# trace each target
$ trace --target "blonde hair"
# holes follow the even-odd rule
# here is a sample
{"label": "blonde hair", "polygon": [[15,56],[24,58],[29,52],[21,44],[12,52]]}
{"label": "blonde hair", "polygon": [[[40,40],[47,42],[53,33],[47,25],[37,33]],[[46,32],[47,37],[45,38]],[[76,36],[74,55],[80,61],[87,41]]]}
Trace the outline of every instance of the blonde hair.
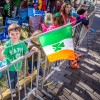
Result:
{"label": "blonde hair", "polygon": [[14,30],[15,32],[16,30],[19,31],[21,30],[21,27],[16,23],[12,23],[14,24],[9,25],[8,29],[8,33],[11,33],[9,32]]}
{"label": "blonde hair", "polygon": [[38,35],[42,33],[42,31],[40,30],[38,30],[34,32],[31,37],[30,37],[32,42],[37,43],[38,41]]}
{"label": "blonde hair", "polygon": [[46,20],[50,20],[51,22],[52,18],[52,14],[51,13],[47,13],[45,17],[45,23],[46,21]]}

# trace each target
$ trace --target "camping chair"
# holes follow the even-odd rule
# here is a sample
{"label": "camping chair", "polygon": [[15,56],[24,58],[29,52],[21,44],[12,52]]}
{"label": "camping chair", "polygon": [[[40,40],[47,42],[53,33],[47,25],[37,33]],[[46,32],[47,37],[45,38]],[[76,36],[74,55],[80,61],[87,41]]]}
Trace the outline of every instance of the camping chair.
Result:
{"label": "camping chair", "polygon": [[7,32],[6,26],[1,26],[0,29],[0,40],[1,42],[5,41],[9,39],[9,35],[8,37]]}

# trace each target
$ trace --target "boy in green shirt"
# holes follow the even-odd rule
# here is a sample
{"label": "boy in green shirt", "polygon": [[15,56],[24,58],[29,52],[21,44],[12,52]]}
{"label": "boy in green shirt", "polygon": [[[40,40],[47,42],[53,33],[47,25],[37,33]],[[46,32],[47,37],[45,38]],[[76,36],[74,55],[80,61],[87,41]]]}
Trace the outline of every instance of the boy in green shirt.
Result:
{"label": "boy in green shirt", "polygon": [[[6,60],[7,64],[8,64],[22,56],[24,54],[28,52],[28,49],[24,42],[19,40],[20,38],[21,33],[20,32],[20,26],[17,24],[11,24],[11,26],[10,24],[8,28],[8,32],[10,39],[10,40],[6,42],[4,46],[0,46],[0,61],[6,58]],[[20,70],[22,65],[22,61],[18,62],[18,63],[13,65],[8,69],[9,71],[10,80],[12,92],[13,97],[17,96],[16,95],[15,89],[16,85],[18,79],[17,72],[18,71]],[[32,49],[37,51],[37,48],[32,47],[34,48]],[[7,73],[7,77],[8,79],[8,75]]]}

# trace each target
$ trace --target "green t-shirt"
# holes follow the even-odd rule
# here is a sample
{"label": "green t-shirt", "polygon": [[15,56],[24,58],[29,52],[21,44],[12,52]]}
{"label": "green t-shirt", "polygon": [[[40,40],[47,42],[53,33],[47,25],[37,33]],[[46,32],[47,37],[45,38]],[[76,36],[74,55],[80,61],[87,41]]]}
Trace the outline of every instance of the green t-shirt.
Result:
{"label": "green t-shirt", "polygon": [[5,9],[7,11],[7,15],[10,16],[11,16],[11,12],[10,9],[11,11],[10,3],[6,3],[4,6],[4,11]]}
{"label": "green t-shirt", "polygon": [[51,21],[47,20],[46,19],[46,23],[47,25],[51,25],[53,23]]}
{"label": "green t-shirt", "polygon": [[14,6],[21,6],[21,4],[22,0],[13,0]]}
{"label": "green t-shirt", "polygon": [[4,6],[4,10],[8,10],[9,6],[10,8],[10,3],[6,3]]}
{"label": "green t-shirt", "polygon": [[[22,41],[18,41],[21,43],[14,45],[13,46],[10,39],[5,45],[5,51],[4,49],[3,53],[6,57],[7,64],[8,64],[22,56],[22,55],[28,51],[28,48],[27,48],[25,43]],[[9,71],[13,71],[20,70],[22,65],[22,61],[19,62],[13,65],[9,68]]]}

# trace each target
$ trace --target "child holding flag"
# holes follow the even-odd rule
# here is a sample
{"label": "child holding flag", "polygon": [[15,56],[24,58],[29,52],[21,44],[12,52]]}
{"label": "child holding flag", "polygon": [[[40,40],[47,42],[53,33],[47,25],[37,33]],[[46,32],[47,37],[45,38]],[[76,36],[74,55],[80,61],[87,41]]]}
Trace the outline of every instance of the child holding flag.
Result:
{"label": "child holding flag", "polygon": [[[37,35],[41,34],[43,32],[41,30],[37,30],[37,32],[36,30],[30,38],[31,38],[32,47],[31,45],[29,48],[30,51],[31,49],[33,46],[33,45],[39,49],[40,51],[41,49],[41,55],[43,59],[45,57],[44,54],[43,50],[42,50],[38,41]],[[28,58],[28,65],[29,69],[28,70],[30,78],[32,75],[32,56]],[[34,55],[33,68],[34,70],[34,67],[37,68],[38,54],[36,52]],[[39,76],[42,77],[43,76],[43,72],[41,67],[40,65]]]}

